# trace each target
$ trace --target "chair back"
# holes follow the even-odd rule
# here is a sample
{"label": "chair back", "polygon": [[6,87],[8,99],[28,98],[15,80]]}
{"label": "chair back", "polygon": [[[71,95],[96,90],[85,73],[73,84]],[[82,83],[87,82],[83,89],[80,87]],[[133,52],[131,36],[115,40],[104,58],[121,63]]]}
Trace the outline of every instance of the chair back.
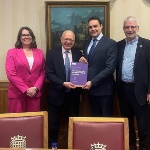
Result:
{"label": "chair back", "polygon": [[68,143],[68,149],[86,149],[97,150],[95,149],[102,150],[129,150],[129,140],[128,123],[128,119],[126,118],[115,118],[95,117],[70,117],[69,120],[69,124]]}
{"label": "chair back", "polygon": [[0,114],[0,147],[11,148],[48,148],[48,143],[47,139],[48,137],[48,133],[47,129],[48,123],[47,119],[48,117],[46,110],[45,112],[34,112],[16,113],[12,113]]}

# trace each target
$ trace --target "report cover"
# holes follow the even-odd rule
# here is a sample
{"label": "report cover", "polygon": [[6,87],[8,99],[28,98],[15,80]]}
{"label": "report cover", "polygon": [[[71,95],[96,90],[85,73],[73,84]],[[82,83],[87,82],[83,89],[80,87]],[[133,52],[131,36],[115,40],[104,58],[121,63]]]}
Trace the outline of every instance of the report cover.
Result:
{"label": "report cover", "polygon": [[87,76],[88,68],[88,64],[76,62],[72,62],[71,65],[70,80],[70,82],[74,84],[79,87],[82,87],[87,81]]}

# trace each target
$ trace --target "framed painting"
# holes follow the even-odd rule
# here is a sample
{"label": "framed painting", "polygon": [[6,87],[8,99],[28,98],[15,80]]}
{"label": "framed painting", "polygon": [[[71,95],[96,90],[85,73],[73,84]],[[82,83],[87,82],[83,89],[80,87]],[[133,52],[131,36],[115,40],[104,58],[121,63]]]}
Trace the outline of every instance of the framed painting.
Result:
{"label": "framed painting", "polygon": [[89,17],[95,16],[99,17],[102,22],[103,26],[103,31],[102,29],[103,34],[109,37],[110,33],[110,6],[109,2],[89,2],[85,1],[79,2],[75,1],[53,2],[47,1],[45,2],[46,6],[46,23],[47,43],[47,51],[54,48],[61,46],[60,38],[62,34],[63,31],[68,30],[72,30],[75,34],[75,43],[74,47],[79,48],[81,51],[83,42],[89,38],[87,21],[88,22]]}

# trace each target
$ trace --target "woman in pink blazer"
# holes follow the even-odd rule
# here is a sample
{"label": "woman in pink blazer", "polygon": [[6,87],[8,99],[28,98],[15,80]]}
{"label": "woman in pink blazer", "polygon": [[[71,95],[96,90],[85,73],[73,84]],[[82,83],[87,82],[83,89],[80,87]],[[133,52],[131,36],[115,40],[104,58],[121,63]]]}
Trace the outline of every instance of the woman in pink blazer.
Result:
{"label": "woman in pink blazer", "polygon": [[44,56],[42,50],[38,49],[37,46],[35,39],[34,33],[32,31],[29,27],[21,27],[18,33],[17,40],[15,44],[15,48],[8,50],[6,60],[6,71],[7,77],[9,81],[8,94],[8,111],[11,112],[28,112],[39,111],[40,109],[40,104],[41,90],[45,77],[45,61]]}

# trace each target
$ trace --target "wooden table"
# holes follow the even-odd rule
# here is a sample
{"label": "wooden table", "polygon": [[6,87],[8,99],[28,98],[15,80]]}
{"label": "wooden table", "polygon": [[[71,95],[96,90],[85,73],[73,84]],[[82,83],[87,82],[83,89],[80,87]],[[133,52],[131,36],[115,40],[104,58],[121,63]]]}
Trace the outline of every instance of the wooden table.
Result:
{"label": "wooden table", "polygon": [[[52,149],[45,149],[45,148],[0,148],[0,150],[52,150]],[[57,150],[69,150],[69,149],[57,149]],[[77,150],[77,149],[72,149],[72,150]],[[71,150],[71,149],[70,150]],[[78,150],[79,150],[79,149]]]}
{"label": "wooden table", "polygon": [[[0,150],[52,150],[50,149],[46,149],[42,148],[44,149],[40,148],[0,148]],[[66,150],[64,149],[57,149],[60,150]]]}
{"label": "wooden table", "polygon": [[[50,149],[46,149],[42,148],[44,149],[40,148],[0,148],[0,150],[52,150]],[[66,150],[64,149],[57,149],[60,150]]]}

